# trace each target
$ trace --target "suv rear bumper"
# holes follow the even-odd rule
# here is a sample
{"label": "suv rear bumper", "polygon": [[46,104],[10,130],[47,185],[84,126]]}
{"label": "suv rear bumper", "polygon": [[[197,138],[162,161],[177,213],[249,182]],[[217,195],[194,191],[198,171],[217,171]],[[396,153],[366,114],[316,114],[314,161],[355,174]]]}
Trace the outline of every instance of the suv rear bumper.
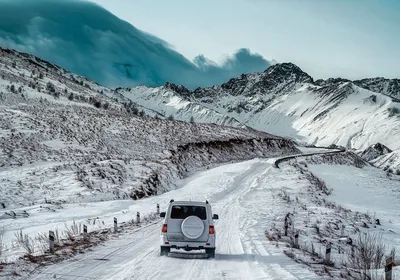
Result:
{"label": "suv rear bumper", "polygon": [[161,246],[179,249],[187,249],[194,250],[210,248],[214,248],[216,247],[215,236],[209,236],[209,237],[208,241],[196,242],[191,242],[185,241],[179,242],[181,241],[169,241],[166,236],[167,235],[162,235],[161,238]]}
{"label": "suv rear bumper", "polygon": [[[168,247],[176,249],[181,249],[194,250],[210,248],[215,248],[215,244],[208,243],[202,242],[168,242],[170,244],[165,244],[161,245],[164,247]],[[166,243],[168,243],[167,242],[163,242]]]}

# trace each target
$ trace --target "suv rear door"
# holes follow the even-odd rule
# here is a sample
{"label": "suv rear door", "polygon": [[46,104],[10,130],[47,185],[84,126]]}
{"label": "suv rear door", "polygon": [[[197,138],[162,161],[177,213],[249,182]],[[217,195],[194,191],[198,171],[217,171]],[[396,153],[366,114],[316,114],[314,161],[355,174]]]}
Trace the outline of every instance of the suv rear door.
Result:
{"label": "suv rear door", "polygon": [[[207,207],[203,205],[172,205],[168,214],[168,218],[167,235],[168,240],[172,242],[204,242],[208,241],[209,229]],[[181,227],[183,221],[190,216],[196,216],[201,219],[204,225],[204,229],[203,233],[199,238],[195,239],[190,239],[185,236],[182,232]]]}

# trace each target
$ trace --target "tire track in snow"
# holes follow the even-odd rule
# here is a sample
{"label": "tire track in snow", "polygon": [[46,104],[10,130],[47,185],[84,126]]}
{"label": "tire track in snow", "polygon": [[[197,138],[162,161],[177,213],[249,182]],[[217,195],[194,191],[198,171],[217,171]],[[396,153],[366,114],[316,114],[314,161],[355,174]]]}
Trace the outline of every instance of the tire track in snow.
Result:
{"label": "tire track in snow", "polygon": [[[264,162],[260,161],[253,164],[250,169],[234,178],[233,183],[234,187],[230,189],[230,191],[226,197],[222,199],[220,203],[226,202],[225,203],[221,217],[225,216],[229,218],[225,221],[230,224],[224,227],[222,238],[227,244],[237,244],[236,248],[229,245],[228,250],[223,250],[226,248],[220,246],[219,250],[229,254],[220,254],[219,257],[223,256],[229,259],[229,255],[234,256],[235,255],[241,257],[246,266],[246,267],[241,270],[240,275],[242,277],[234,279],[271,279],[275,278],[270,269],[263,267],[264,262],[246,240],[250,237],[245,232],[244,234],[246,228],[250,228],[256,224],[251,218],[251,216],[244,216],[239,214],[244,212],[241,201],[244,196],[258,186],[261,176],[268,172],[271,167],[271,165]],[[263,256],[268,256],[269,254],[265,250]],[[217,206],[220,202],[216,202]],[[221,227],[220,223],[217,227]],[[261,269],[254,269],[258,267]],[[234,228],[231,226],[237,226]]]}

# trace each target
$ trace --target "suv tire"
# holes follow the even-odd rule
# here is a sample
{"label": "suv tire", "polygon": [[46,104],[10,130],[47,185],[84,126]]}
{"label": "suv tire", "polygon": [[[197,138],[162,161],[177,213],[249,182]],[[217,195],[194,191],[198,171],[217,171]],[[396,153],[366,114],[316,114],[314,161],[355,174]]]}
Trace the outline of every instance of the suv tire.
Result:
{"label": "suv tire", "polygon": [[215,248],[206,248],[205,250],[208,258],[215,258]]}
{"label": "suv tire", "polygon": [[160,255],[163,256],[168,256],[168,255],[170,252],[170,247],[165,246],[161,246],[160,249],[161,249],[160,251]]}

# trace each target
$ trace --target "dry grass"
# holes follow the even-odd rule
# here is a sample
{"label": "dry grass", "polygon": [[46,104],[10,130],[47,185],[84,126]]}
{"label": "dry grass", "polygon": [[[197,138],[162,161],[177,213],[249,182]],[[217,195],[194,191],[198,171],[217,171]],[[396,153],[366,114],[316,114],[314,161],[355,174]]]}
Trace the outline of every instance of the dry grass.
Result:
{"label": "dry grass", "polygon": [[22,230],[19,230],[21,231],[15,233],[15,236],[17,244],[21,246],[28,254],[33,254],[35,251],[35,244],[34,240],[27,235],[28,234],[23,234]]}
{"label": "dry grass", "polygon": [[81,234],[83,226],[82,223],[76,223],[76,222],[74,219],[73,222],[71,225],[69,225],[65,223],[65,233],[67,236],[69,240],[74,241],[78,235],[79,236]]}
{"label": "dry grass", "polygon": [[347,267],[355,270],[361,274],[361,279],[371,279],[375,276],[370,272],[384,267],[384,259],[385,255],[386,247],[382,240],[382,235],[380,234],[366,232],[368,233],[359,233],[352,250],[348,257],[346,265]]}

